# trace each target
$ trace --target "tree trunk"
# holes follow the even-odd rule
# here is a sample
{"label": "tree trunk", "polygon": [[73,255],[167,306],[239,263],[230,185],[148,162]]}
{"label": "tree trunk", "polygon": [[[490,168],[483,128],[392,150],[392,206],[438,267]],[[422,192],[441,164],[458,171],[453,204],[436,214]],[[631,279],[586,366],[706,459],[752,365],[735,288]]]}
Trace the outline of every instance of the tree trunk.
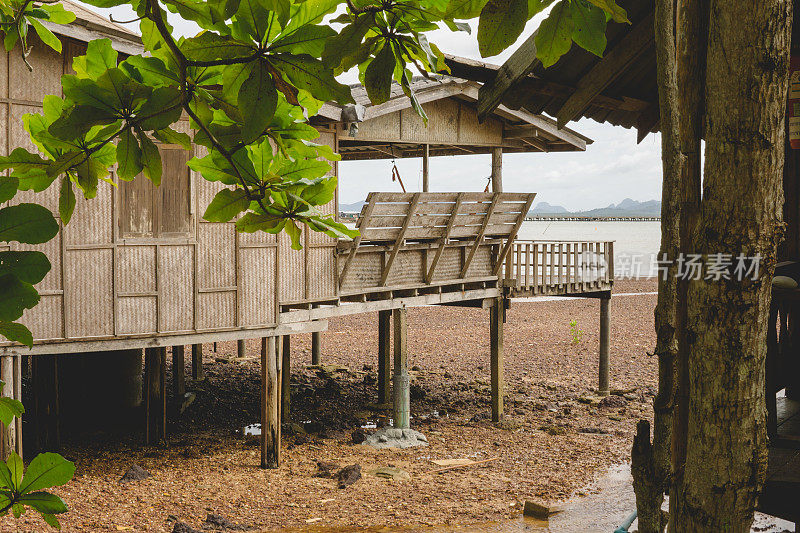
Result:
{"label": "tree trunk", "polygon": [[671,495],[671,531],[749,533],[756,501],[766,470],[764,371],[768,317],[777,241],[779,237],[782,198],[781,181],[784,140],[784,120],[791,21],[791,0],[774,0],[759,3],[728,0],[711,0],[706,75],[705,127],[706,151],[702,207],[695,244],[706,263],[717,261],[712,254],[731,254],[735,266],[738,254],[750,257],[760,255],[760,269],[756,280],[715,279],[691,281],[688,290],[689,313],[687,323],[689,396],[685,474]]}

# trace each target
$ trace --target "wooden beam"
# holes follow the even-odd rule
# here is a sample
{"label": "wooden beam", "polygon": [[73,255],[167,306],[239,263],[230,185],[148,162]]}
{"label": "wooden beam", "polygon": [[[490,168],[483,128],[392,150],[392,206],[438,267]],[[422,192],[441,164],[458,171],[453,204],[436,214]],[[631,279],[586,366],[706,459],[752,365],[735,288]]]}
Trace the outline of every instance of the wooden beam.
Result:
{"label": "wooden beam", "polygon": [[278,468],[280,461],[280,446],[281,434],[280,411],[280,391],[276,337],[268,337],[267,342],[267,349],[262,352],[261,365],[261,468]]}
{"label": "wooden beam", "polygon": [[378,313],[378,405],[386,404],[390,401],[391,395],[390,377],[391,375],[391,339],[390,335],[391,331],[392,310],[383,310]]}
{"label": "wooden beam", "polygon": [[[351,247],[350,252],[345,260],[341,273],[339,275],[339,288],[343,286],[348,270],[356,254],[362,238],[360,233],[354,240]],[[359,218],[359,223],[356,229],[369,227],[368,226],[375,204],[372,193],[370,193],[367,198],[367,203],[362,209],[362,214]]]}
{"label": "wooden beam", "polygon": [[460,273],[460,278],[464,278],[474,256],[483,238],[490,219],[493,213],[499,199],[500,193],[494,193],[492,197],[492,201],[488,209],[484,220],[480,230],[473,243]]}
{"label": "wooden beam", "polygon": [[600,335],[599,358],[599,380],[598,393],[601,395],[608,395],[610,390],[609,383],[609,368],[610,364],[609,360],[610,332],[610,306],[611,298],[609,293],[608,297],[600,298]]}
{"label": "wooden beam", "polygon": [[524,78],[541,63],[537,58],[535,42],[536,31],[529,38],[525,40],[504,64],[499,68],[495,77],[492,81],[485,83],[480,90],[480,97],[478,101],[478,117],[481,122],[500,105],[504,95],[515,83]]}
{"label": "wooden beam", "polygon": [[203,364],[203,344],[192,344],[192,378],[199,381],[204,379]]}
{"label": "wooden beam", "polygon": [[312,344],[311,357],[312,365],[321,365],[321,356],[322,332],[312,332]]}
{"label": "wooden beam", "polygon": [[419,201],[420,193],[415,193],[408,210],[402,227],[398,235],[393,248],[384,267],[379,284],[381,286],[385,286],[389,276],[392,265],[403,243],[409,226],[416,211]]}
{"label": "wooden beam", "polygon": [[291,372],[290,368],[291,360],[291,335],[286,335],[282,337],[281,358],[281,418],[282,422],[288,422],[290,414],[290,386]]}
{"label": "wooden beam", "polygon": [[652,105],[647,109],[639,114],[636,125],[637,131],[637,144],[641,143],[644,139],[650,133],[656,128],[660,121],[660,111],[657,103]]}
{"label": "wooden beam", "polygon": [[437,265],[449,238],[458,213],[463,200],[464,193],[460,192],[457,197],[455,204],[446,228],[426,276],[426,283],[430,284],[433,278],[434,272]]}
{"label": "wooden beam", "polygon": [[147,444],[156,444],[166,437],[166,347],[161,347],[145,349],[144,384],[145,428],[145,440]]}
{"label": "wooden beam", "polygon": [[521,142],[528,145],[538,149],[542,152],[547,152],[551,151],[551,146],[542,141],[540,138],[527,138],[525,139],[521,139]]}
{"label": "wooden beam", "polygon": [[494,423],[500,422],[503,416],[504,408],[504,363],[503,358],[505,310],[503,298],[497,298],[489,310],[490,318],[490,355],[491,377],[491,395],[492,417]]}
{"label": "wooden beam", "polygon": [[537,137],[540,131],[536,126],[526,125],[515,126],[504,129],[503,139],[521,139],[531,137]]}
{"label": "wooden beam", "polygon": [[172,362],[173,384],[173,392],[174,396],[179,398],[183,397],[186,391],[185,382],[185,345],[172,346]]}
{"label": "wooden beam", "polygon": [[612,49],[606,52],[605,56],[594,65],[590,71],[579,80],[576,90],[567,100],[556,114],[559,128],[563,127],[577,116],[588,106],[590,102],[615,80],[626,69],[653,43],[654,37],[653,15],[651,13],[643,19]]}

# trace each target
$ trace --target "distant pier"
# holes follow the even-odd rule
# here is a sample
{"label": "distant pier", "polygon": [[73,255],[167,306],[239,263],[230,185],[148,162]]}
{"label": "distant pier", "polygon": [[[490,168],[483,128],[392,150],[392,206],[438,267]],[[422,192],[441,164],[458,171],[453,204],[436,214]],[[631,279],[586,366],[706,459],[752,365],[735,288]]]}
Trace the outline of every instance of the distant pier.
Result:
{"label": "distant pier", "polygon": [[530,216],[525,218],[525,221],[583,221],[587,222],[594,221],[632,221],[651,221],[656,222],[661,220],[661,217],[649,216],[588,216],[566,215],[538,215],[536,216]]}

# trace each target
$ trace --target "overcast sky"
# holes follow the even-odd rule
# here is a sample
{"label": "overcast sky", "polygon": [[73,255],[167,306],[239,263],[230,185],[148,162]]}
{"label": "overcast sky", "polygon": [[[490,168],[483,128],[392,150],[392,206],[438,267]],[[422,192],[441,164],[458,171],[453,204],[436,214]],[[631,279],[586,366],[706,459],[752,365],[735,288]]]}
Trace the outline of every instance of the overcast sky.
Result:
{"label": "overcast sky", "polygon": [[[504,155],[503,176],[504,190],[511,192],[538,192],[536,203],[545,202],[572,210],[581,210],[607,206],[627,198],[642,201],[660,198],[660,138],[652,134],[637,146],[635,131],[583,119],[568,126],[595,141],[584,152],[511,154]],[[439,157],[431,158],[431,189],[435,191],[483,191],[492,168],[489,155]],[[340,164],[340,203],[353,203],[364,199],[369,191],[400,191],[399,184],[391,182],[391,160],[345,162]],[[473,34],[440,30],[428,35],[444,52],[501,64],[516,46],[503,55],[492,58],[480,58],[476,39],[477,21],[472,21]],[[407,190],[412,191],[421,189],[421,159],[399,159],[397,165]],[[87,7],[104,14],[113,13],[116,19],[123,20],[134,17],[124,6],[110,10]],[[540,23],[541,14],[530,21],[519,41],[526,39]],[[176,31],[184,35],[190,35],[197,31],[191,25],[176,25]],[[342,77],[342,83],[357,82],[357,74],[351,71]],[[138,32],[138,24],[129,24],[128,28]]]}

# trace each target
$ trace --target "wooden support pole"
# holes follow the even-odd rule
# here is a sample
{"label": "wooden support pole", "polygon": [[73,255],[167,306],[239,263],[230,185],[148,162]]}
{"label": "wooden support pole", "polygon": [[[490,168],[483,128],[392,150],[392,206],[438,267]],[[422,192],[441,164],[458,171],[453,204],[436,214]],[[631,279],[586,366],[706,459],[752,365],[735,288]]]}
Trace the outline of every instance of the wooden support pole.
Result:
{"label": "wooden support pole", "polygon": [[173,385],[173,394],[179,398],[183,397],[186,391],[185,382],[185,346],[181,345],[172,347],[172,363]]}
{"label": "wooden support pole", "polygon": [[390,341],[392,310],[379,311],[378,320],[378,404],[381,405],[387,404],[390,400],[391,388],[390,384],[391,364],[390,358],[391,354],[391,339]]}
{"label": "wooden support pole", "polygon": [[262,383],[261,392],[261,468],[278,468],[280,461],[280,401],[279,368],[276,337],[267,337],[266,342],[266,350],[262,350],[261,365],[261,379]]}
{"label": "wooden support pole", "polygon": [[204,380],[203,363],[203,344],[193,344],[192,347],[192,378],[195,380]]}
{"label": "wooden support pole", "polygon": [[403,308],[393,309],[394,333],[394,420],[393,427],[400,429],[410,429],[410,378],[408,372],[407,347],[407,309]]}
{"label": "wooden support pole", "polygon": [[321,356],[322,332],[312,332],[312,338],[311,361],[312,365],[321,365]]}
{"label": "wooden support pole", "polygon": [[34,394],[33,416],[31,417],[35,424],[35,448],[41,452],[56,452],[60,450],[60,413],[58,369],[58,360],[55,354],[32,356],[32,375]]}
{"label": "wooden support pole", "polygon": [[242,358],[246,357],[246,346],[245,341],[244,339],[241,339],[237,340],[237,357]]}
{"label": "wooden support pole", "polygon": [[[5,384],[2,391],[2,396],[22,401],[21,392],[21,374],[18,379],[17,374],[21,371],[20,356],[5,355],[0,357],[0,378]],[[18,418],[16,418],[7,426],[0,424],[0,456],[4,462],[7,460],[13,450],[21,456],[22,443],[21,442],[21,425]]]}
{"label": "wooden support pole", "polygon": [[502,148],[492,148],[492,171],[491,175],[492,181],[492,192],[503,192],[502,173],[502,161],[503,153]]}
{"label": "wooden support pole", "polygon": [[156,444],[166,436],[166,347],[161,347],[145,349],[144,384],[145,426],[145,440],[147,444]]}
{"label": "wooden support pole", "polygon": [[502,419],[504,411],[504,362],[503,357],[505,308],[503,298],[496,298],[489,310],[490,316],[490,356],[491,378],[491,396],[492,418],[493,422],[498,422]]}
{"label": "wooden support pole", "polygon": [[599,353],[599,380],[598,393],[601,395],[608,395],[610,391],[609,386],[609,364],[610,307],[611,295],[610,294],[600,299],[600,330]]}
{"label": "wooden support pole", "polygon": [[284,422],[289,420],[290,410],[290,384],[291,372],[290,368],[291,358],[291,344],[289,335],[282,336],[281,363],[281,420]]}
{"label": "wooden support pole", "polygon": [[429,181],[429,171],[430,145],[428,144],[423,145],[422,168],[422,192],[430,192]]}

